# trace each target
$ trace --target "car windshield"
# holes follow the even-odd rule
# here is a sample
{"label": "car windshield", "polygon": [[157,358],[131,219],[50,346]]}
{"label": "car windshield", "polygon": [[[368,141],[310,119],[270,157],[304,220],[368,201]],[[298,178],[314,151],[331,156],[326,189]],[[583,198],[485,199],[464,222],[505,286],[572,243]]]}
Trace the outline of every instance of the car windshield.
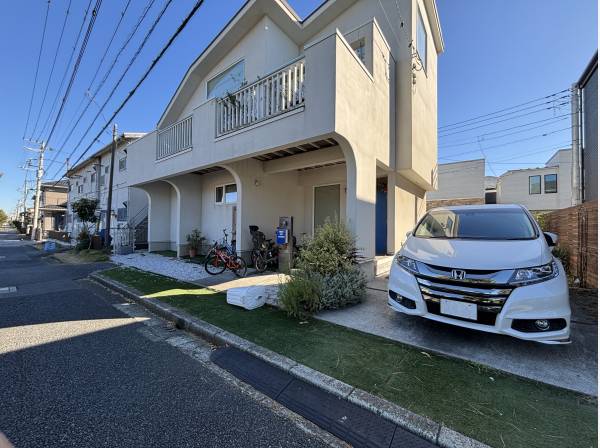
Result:
{"label": "car windshield", "polygon": [[534,239],[536,235],[532,222],[524,211],[516,209],[466,209],[464,210],[439,210],[428,213],[419,224],[414,232],[415,236],[425,238],[451,238],[470,239],[503,240]]}

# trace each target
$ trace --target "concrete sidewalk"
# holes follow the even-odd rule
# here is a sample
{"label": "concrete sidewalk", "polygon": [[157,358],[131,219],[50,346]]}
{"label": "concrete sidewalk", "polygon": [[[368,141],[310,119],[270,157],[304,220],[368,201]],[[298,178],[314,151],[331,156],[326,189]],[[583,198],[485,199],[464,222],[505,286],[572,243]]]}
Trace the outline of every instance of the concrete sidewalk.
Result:
{"label": "concrete sidewalk", "polygon": [[572,294],[572,344],[553,346],[524,341],[506,336],[486,333],[462,328],[432,321],[418,317],[398,314],[387,305],[387,279],[380,278],[370,282],[366,300],[362,303],[347,309],[318,313],[317,318],[404,343],[486,365],[494,368],[542,382],[591,395],[597,396],[598,391],[597,382],[597,341],[598,329],[597,324],[588,312],[582,312],[582,305],[598,298],[579,294]]}

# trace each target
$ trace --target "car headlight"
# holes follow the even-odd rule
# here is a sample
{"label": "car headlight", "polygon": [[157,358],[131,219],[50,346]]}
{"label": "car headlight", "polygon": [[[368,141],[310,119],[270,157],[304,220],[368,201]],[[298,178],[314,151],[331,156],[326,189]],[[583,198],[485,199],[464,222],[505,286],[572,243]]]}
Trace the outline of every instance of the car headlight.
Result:
{"label": "car headlight", "polygon": [[418,273],[418,266],[416,261],[412,259],[405,256],[396,256],[396,260],[395,260],[397,264],[406,270],[412,273]]}
{"label": "car headlight", "polygon": [[558,276],[559,270],[555,261],[553,261],[545,265],[534,267],[517,269],[514,273],[510,281],[511,284],[522,285],[530,284],[548,280]]}

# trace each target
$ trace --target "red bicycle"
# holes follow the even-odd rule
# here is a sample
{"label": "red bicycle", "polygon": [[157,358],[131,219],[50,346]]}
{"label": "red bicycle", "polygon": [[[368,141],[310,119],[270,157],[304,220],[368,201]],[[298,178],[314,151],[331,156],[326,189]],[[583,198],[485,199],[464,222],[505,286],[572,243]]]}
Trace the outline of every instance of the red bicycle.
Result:
{"label": "red bicycle", "polygon": [[219,245],[216,241],[207,255],[206,260],[204,265],[206,272],[212,275],[217,275],[222,273],[227,269],[231,270],[237,277],[245,277],[247,273],[247,266],[244,260],[234,252],[232,247],[227,242],[227,234],[224,229],[224,239],[223,244]]}

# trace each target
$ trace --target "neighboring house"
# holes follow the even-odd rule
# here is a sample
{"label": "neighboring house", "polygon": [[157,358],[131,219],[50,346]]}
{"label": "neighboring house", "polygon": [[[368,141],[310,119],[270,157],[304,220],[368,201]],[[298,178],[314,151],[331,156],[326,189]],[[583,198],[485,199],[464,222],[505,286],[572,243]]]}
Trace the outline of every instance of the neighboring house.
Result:
{"label": "neighboring house", "polygon": [[484,180],[485,198],[485,204],[497,204],[497,186],[498,178],[495,176],[485,176]]}
{"label": "neighboring house", "polygon": [[[67,171],[69,182],[67,229],[72,238],[76,238],[82,229],[82,225],[77,216],[73,213],[72,204],[79,199],[84,197],[99,200],[99,230],[104,229],[106,224],[106,214],[108,202],[108,192],[112,142]],[[134,188],[129,188],[129,179],[130,165],[128,161],[128,149],[130,144],[139,138],[144,136],[144,133],[125,133],[118,136],[114,167],[113,188],[111,210],[111,229],[128,226],[132,228],[146,223],[148,202],[147,196],[144,191]]]}
{"label": "neighboring house", "polygon": [[186,235],[197,227],[209,241],[221,238],[226,227],[239,252],[244,253],[252,247],[249,225],[257,225],[271,238],[282,217],[293,218],[293,233],[299,240],[327,220],[344,220],[357,237],[357,244],[366,260],[372,263],[376,254],[393,254],[425,209],[425,192],[433,189],[437,154],[437,57],[444,49],[435,0],[327,0],[303,21],[284,0],[248,0],[190,67],[158,122],[157,130],[129,145],[130,184],[145,190],[149,197],[149,250],[173,249],[180,255],[186,253]]}
{"label": "neighboring house", "polygon": [[64,231],[66,226],[66,219],[68,188],[68,181],[62,181],[58,182],[52,181],[41,183],[39,210],[39,220],[38,227],[41,228],[42,235],[47,235],[47,231]]}
{"label": "neighboring house", "polygon": [[476,205],[485,203],[485,159],[471,160],[441,164],[438,165],[437,183],[437,190],[428,192],[427,195],[427,209],[441,206],[458,205]]}
{"label": "neighboring house", "polygon": [[522,204],[532,211],[548,211],[565,208],[571,206],[572,182],[571,171],[572,153],[571,149],[564,149],[556,152],[548,161],[544,167],[538,168],[511,170],[498,177],[497,188],[497,204]]}
{"label": "neighboring house", "polygon": [[598,196],[598,81],[597,74],[598,56],[596,52],[578,81],[573,87],[573,94],[572,98],[574,130],[573,135],[573,176],[574,184],[572,206],[588,201],[597,200]]}

